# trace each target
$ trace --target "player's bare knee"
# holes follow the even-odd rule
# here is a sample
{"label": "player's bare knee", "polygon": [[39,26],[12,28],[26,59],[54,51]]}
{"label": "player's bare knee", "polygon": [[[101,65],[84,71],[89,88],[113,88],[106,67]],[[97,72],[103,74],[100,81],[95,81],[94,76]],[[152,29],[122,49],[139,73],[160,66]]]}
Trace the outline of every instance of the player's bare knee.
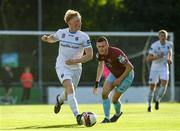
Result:
{"label": "player's bare knee", "polygon": [[156,87],[156,84],[150,84],[150,87],[151,91],[155,91]]}
{"label": "player's bare knee", "polygon": [[108,98],[108,94],[106,93],[102,93],[102,98],[103,100]]}

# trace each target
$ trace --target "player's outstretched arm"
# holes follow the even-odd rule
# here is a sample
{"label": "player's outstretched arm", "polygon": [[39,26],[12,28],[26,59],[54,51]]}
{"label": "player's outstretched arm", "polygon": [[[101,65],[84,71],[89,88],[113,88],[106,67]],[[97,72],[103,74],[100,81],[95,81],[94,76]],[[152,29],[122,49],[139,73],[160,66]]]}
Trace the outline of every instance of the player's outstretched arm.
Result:
{"label": "player's outstretched arm", "polygon": [[49,43],[55,43],[57,40],[52,36],[54,35],[43,35],[41,38],[42,41]]}
{"label": "player's outstretched arm", "polygon": [[96,77],[96,81],[93,89],[93,94],[95,94],[96,95],[98,91],[97,88],[98,90],[99,82],[103,73],[104,67],[104,61],[99,61],[97,71]]}

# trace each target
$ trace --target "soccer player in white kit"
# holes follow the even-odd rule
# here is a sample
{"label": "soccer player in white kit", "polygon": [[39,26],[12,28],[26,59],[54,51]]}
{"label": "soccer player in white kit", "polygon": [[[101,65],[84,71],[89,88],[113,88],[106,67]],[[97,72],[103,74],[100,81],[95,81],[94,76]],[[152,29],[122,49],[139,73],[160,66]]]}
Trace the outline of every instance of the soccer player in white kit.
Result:
{"label": "soccer player in white kit", "polygon": [[[155,101],[155,109],[158,110],[160,101],[164,95],[165,94],[169,79],[169,64],[173,63],[172,62],[172,47],[173,43],[172,42],[167,40],[168,35],[167,31],[163,30],[160,30],[159,33],[159,40],[153,43],[150,48],[149,53],[147,57],[147,61],[151,61],[152,62],[150,72],[149,78],[150,90],[148,97],[148,112],[151,112],[152,110],[151,105],[153,98]],[[156,97],[154,94],[157,84],[159,81],[160,79],[160,87],[157,91]]]}
{"label": "soccer player in white kit", "polygon": [[50,35],[46,35],[42,36],[42,40],[45,42],[52,43],[59,41],[59,53],[57,57],[56,64],[56,71],[57,75],[65,90],[60,94],[57,95],[56,100],[56,104],[54,108],[54,111],[56,114],[60,112],[61,106],[62,105],[66,99],[73,113],[76,118],[78,124],[81,125],[81,118],[82,114],[79,113],[77,101],[75,95],[75,89],[77,86],[81,77],[82,67],[81,63],[85,63],[93,58],[93,52],[90,39],[88,35],[80,30],[81,30],[81,24],[82,26],[81,20],[81,16],[79,12],[77,11],[72,10],[68,10],[65,14],[64,19],[68,26],[68,28],[60,29],[55,33]]}

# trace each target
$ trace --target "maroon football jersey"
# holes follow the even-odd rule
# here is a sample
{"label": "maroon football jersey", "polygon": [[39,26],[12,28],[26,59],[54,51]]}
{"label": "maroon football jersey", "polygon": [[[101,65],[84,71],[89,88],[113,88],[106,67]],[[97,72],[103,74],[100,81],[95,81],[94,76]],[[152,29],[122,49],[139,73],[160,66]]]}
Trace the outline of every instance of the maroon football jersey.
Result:
{"label": "maroon football jersey", "polygon": [[108,54],[106,55],[100,55],[98,52],[96,56],[98,61],[104,61],[106,65],[110,71],[116,78],[121,76],[125,70],[125,67],[123,65],[127,63],[129,61],[127,57],[122,50],[119,49],[114,47],[109,47],[108,50]]}

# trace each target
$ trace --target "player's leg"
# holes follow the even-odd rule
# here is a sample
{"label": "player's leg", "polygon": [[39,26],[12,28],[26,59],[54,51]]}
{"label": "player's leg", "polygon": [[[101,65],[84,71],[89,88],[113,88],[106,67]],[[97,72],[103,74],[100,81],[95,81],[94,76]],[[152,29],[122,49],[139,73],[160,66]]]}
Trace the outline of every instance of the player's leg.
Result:
{"label": "player's leg", "polygon": [[12,88],[10,86],[8,89],[7,96],[9,97],[10,96],[12,92]]}
{"label": "player's leg", "polygon": [[159,105],[160,101],[163,97],[166,92],[167,87],[169,79],[169,71],[165,69],[161,71],[160,76],[160,87],[157,92],[157,95],[155,101],[155,109],[158,110],[159,109]]}
{"label": "player's leg", "polygon": [[156,85],[158,84],[150,84],[150,89],[148,95],[148,107],[147,111],[150,112],[152,112],[152,106],[151,105],[154,97],[154,93],[156,89]]}
{"label": "player's leg", "polygon": [[31,88],[28,88],[27,91],[27,102],[29,103],[30,96],[31,90]]}
{"label": "player's leg", "polygon": [[23,102],[25,98],[25,88],[23,86],[23,93],[21,98],[21,102]]}
{"label": "player's leg", "polygon": [[[74,88],[74,93],[75,95],[75,91],[77,87],[81,76],[82,70],[82,68],[78,69],[73,70],[72,75],[73,73],[72,77],[72,81]],[[81,120],[82,114],[79,114],[79,110],[77,115],[74,114],[75,118],[76,116],[76,120],[79,126],[80,124],[81,126],[82,122]],[[75,97],[76,103],[76,107],[71,110],[78,110],[78,104],[76,99]]]}
{"label": "player's leg", "polygon": [[105,117],[103,121],[100,123],[107,123],[111,121],[109,119],[110,115],[110,107],[111,103],[109,97],[110,92],[111,92],[114,87],[113,88],[112,83],[114,80],[115,79],[113,75],[110,73],[110,74],[105,82],[104,82],[102,94],[103,105],[103,109]]}
{"label": "player's leg", "polygon": [[5,98],[8,99],[11,94],[12,90],[10,83],[5,82],[7,83],[4,84],[5,90]]}
{"label": "player's leg", "polygon": [[[81,114],[79,114],[78,108],[77,101],[75,97],[75,88],[79,82],[80,77],[81,75],[82,69],[72,70],[71,70],[67,68],[63,68],[59,69],[56,69],[57,74],[59,79],[64,87],[65,91],[57,96],[57,101],[54,109],[55,113],[58,113],[60,111],[61,107],[61,105],[65,102],[63,101],[67,99],[69,105],[73,113],[77,120],[78,124],[82,124],[80,122]],[[74,85],[75,82],[75,86]]]}
{"label": "player's leg", "polygon": [[[54,107],[54,113],[56,113],[56,114],[60,112],[61,108],[61,107],[64,103],[64,100],[67,99],[67,95],[66,90],[64,87],[64,91],[56,96],[56,103]],[[70,75],[67,75],[67,73],[66,68],[56,68],[56,72],[59,79],[62,84],[64,80],[68,78],[65,78]]]}
{"label": "player's leg", "polygon": [[70,107],[75,117],[76,116],[80,113],[79,112],[77,102],[75,95],[74,86],[71,80],[67,79],[68,80],[64,80],[63,85],[66,89],[67,95],[67,100]]}
{"label": "player's leg", "polygon": [[28,92],[28,88],[25,88],[25,96],[24,103],[27,104],[27,100]]}
{"label": "player's leg", "polygon": [[131,71],[125,79],[121,82],[119,86],[116,87],[118,88],[116,88],[112,98],[113,106],[114,104],[115,113],[113,117],[111,117],[110,121],[112,122],[116,122],[122,114],[121,108],[121,104],[120,99],[121,95],[130,87],[133,81],[134,77],[134,71]]}
{"label": "player's leg", "polygon": [[116,122],[122,114],[121,109],[121,102],[119,100],[120,96],[121,98],[122,93],[115,91],[112,98],[112,102],[114,106],[115,112],[115,113],[110,119],[111,122]]}
{"label": "player's leg", "polygon": [[159,108],[159,104],[165,93],[166,93],[168,82],[167,80],[161,80],[160,79],[161,83],[160,87],[157,92],[157,96],[155,102],[155,109],[158,110]]}
{"label": "player's leg", "polygon": [[159,72],[151,70],[150,72],[149,81],[149,85],[150,89],[149,87],[148,100],[148,107],[147,111],[150,112],[152,112],[152,107],[151,109],[152,106],[151,105],[154,97],[154,93],[156,89],[157,83],[159,79]]}

